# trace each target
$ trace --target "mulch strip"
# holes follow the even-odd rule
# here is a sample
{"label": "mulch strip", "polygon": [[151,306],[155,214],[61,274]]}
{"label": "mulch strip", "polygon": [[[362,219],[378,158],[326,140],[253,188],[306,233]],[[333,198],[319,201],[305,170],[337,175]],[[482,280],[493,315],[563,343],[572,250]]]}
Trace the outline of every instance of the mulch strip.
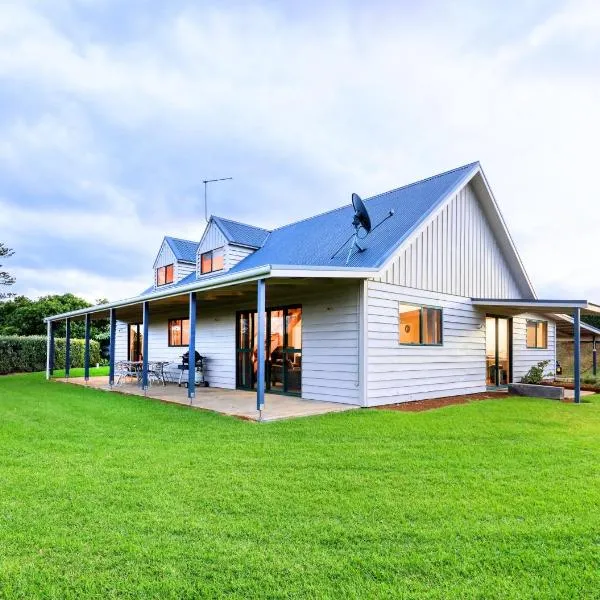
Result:
{"label": "mulch strip", "polygon": [[420,412],[457,404],[464,404],[474,401],[492,399],[506,398],[508,394],[505,392],[485,392],[483,393],[473,394],[439,398],[426,400],[412,401],[400,403],[384,405],[373,407],[379,410],[394,410],[408,412]]}

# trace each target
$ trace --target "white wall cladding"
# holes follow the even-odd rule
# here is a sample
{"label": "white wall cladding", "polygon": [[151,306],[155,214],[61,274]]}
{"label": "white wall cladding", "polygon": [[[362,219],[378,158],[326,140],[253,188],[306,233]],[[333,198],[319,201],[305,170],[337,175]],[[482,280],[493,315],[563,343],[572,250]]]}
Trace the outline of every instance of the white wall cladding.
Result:
{"label": "white wall cladding", "polygon": [[[556,357],[556,348],[555,344],[556,334],[556,323],[541,315],[526,314],[517,316],[513,318],[513,381],[518,382],[520,379],[529,369],[541,361],[547,360],[551,361],[545,371],[547,375],[555,373]],[[548,345],[546,349],[537,349],[527,348],[526,341],[526,324],[527,320],[533,320],[538,321],[543,320],[548,321]]]}
{"label": "white wall cladding", "polygon": [[128,324],[123,321],[117,321],[116,324],[115,355],[115,361],[128,360]]}
{"label": "white wall cladding", "polygon": [[254,250],[250,248],[234,245],[228,245],[225,249],[225,269],[228,270],[233,267],[246,257],[254,252]]}
{"label": "white wall cladding", "polygon": [[216,248],[224,246],[229,242],[219,227],[214,222],[210,222],[208,228],[203,235],[197,253],[197,263],[201,254]]}
{"label": "white wall cladding", "polygon": [[[368,353],[367,374],[368,406],[480,392],[485,391],[485,315],[472,306],[471,302],[460,296],[418,290],[382,282],[368,281]],[[398,340],[398,307],[399,301],[441,307],[443,311],[443,346],[421,346],[399,345]]]}
{"label": "white wall cladding", "polygon": [[[357,282],[335,282],[331,284],[316,282],[311,288],[300,286],[294,290],[283,292],[269,286],[267,281],[267,306],[276,306],[301,303],[303,311],[302,334],[303,339],[302,358],[302,397],[306,399],[323,400],[346,403],[359,404],[358,333],[358,312],[359,288]],[[236,303],[206,302],[200,298],[198,304],[197,337],[196,349],[203,355],[207,355],[207,378],[211,386],[234,389],[236,384],[236,351],[235,328],[236,310],[255,310],[255,299]],[[180,357],[187,349],[183,347],[169,348],[167,333],[168,319],[186,317],[185,310],[156,313],[150,303],[149,348],[149,359],[180,362]],[[119,322],[117,330],[117,359],[127,358],[127,325]]]}
{"label": "white wall cladding", "polygon": [[196,265],[193,263],[180,262],[178,261],[175,266],[175,280],[180,281],[191,273],[194,273],[196,269]]}
{"label": "white wall cladding", "polygon": [[521,298],[522,295],[489,225],[471,184],[463,188],[393,261],[377,280],[382,282],[467,297]]}

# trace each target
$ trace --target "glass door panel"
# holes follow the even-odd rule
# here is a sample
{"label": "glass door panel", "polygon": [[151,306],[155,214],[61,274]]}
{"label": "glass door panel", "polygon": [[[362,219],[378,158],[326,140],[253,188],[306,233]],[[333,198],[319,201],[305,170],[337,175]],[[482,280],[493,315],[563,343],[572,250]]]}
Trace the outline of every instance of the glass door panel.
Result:
{"label": "glass door panel", "polygon": [[486,317],[486,384],[489,386],[496,386],[496,318]]}
{"label": "glass door panel", "polygon": [[273,310],[267,312],[267,324],[268,328],[267,339],[267,388],[271,391],[285,391],[285,371],[284,334],[284,310]]}
{"label": "glass door panel", "polygon": [[237,333],[237,352],[236,369],[237,387],[245,389],[254,389],[256,380],[256,354],[255,350],[256,346],[255,342],[256,338],[256,313],[244,312],[238,314]]}
{"label": "glass door panel", "polygon": [[499,318],[498,321],[497,333],[498,339],[498,357],[497,361],[498,377],[498,381],[497,385],[502,386],[508,385],[509,381],[509,373],[510,369],[509,364],[509,320],[504,318]]}
{"label": "glass door panel", "polygon": [[138,362],[142,360],[143,339],[142,324],[129,324],[128,329],[128,360]]}
{"label": "glass door panel", "polygon": [[302,309],[298,307],[286,309],[285,314],[285,392],[296,394],[301,394],[302,350]]}
{"label": "glass door panel", "polygon": [[494,317],[486,317],[486,384],[489,386],[506,386],[510,382],[511,364],[511,320],[508,318]]}

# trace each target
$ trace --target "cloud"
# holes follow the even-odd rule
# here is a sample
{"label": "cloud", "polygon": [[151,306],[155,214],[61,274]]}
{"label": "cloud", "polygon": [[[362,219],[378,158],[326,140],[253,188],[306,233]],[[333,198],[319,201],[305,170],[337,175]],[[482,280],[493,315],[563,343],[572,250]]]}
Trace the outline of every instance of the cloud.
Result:
{"label": "cloud", "polygon": [[[14,260],[20,285],[33,290],[32,255],[50,255],[67,270],[71,266],[99,278],[118,296],[124,295],[110,282],[119,281],[126,256],[134,277],[149,280],[152,261],[164,233],[199,239],[202,228],[202,178],[233,176],[235,180],[210,187],[210,208],[217,214],[271,227],[346,203],[351,190],[366,196],[480,158],[536,288],[550,296],[563,278],[572,281],[573,295],[600,298],[600,287],[594,272],[597,253],[594,233],[600,226],[600,213],[591,205],[597,140],[600,135],[600,85],[597,75],[598,10],[594,2],[530,3],[524,8],[485,9],[478,3],[446,8],[393,4],[315,6],[299,12],[284,4],[199,5],[182,1],[163,5],[79,2],[60,1],[51,8],[31,2],[0,6],[0,164],[1,232],[17,251]],[[66,282],[59,278],[45,290],[66,291]]]}

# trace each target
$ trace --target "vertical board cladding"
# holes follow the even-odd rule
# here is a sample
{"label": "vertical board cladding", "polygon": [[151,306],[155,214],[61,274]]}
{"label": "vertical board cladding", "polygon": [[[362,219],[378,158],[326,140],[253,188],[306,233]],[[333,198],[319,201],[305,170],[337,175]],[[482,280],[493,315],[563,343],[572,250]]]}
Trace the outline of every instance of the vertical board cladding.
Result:
{"label": "vertical board cladding", "polygon": [[[513,382],[519,382],[522,376],[533,366],[542,361],[549,360],[550,362],[545,371],[545,375],[550,375],[555,373],[556,363],[556,323],[553,321],[539,315],[527,314],[513,317]],[[526,324],[528,320],[541,321],[548,321],[548,333],[547,348],[541,349],[527,347],[526,333]]]}
{"label": "vertical board cladding", "polygon": [[[485,376],[485,315],[476,309],[469,300],[459,296],[420,290],[381,282],[368,281],[368,323],[367,402],[369,406],[481,392],[486,391]],[[399,318],[398,311],[400,302],[439,307],[443,309],[443,346],[399,345]]]}
{"label": "vertical board cladding", "polygon": [[[358,282],[336,282],[329,284],[317,282],[311,287],[299,287],[294,290],[283,292],[271,287],[267,281],[267,307],[302,304],[302,398],[360,405],[359,378],[359,287]],[[206,377],[212,387],[234,389],[236,385],[236,313],[240,310],[256,310],[255,300],[237,303],[207,302],[200,297],[198,303],[196,350],[208,359]],[[149,359],[174,362],[173,371],[177,373],[175,365],[181,362],[181,355],[187,351],[187,347],[168,347],[168,319],[187,317],[185,311],[154,313],[151,306],[148,343]],[[127,359],[127,323],[117,322],[117,360]]]}
{"label": "vertical board cladding", "polygon": [[225,247],[229,244],[227,239],[221,230],[214,222],[210,222],[208,228],[205,232],[198,247],[196,258],[196,265],[197,277],[202,277],[201,268],[201,255],[206,252],[222,247]]}
{"label": "vertical board cladding", "polygon": [[461,189],[394,259],[376,280],[387,283],[465,297],[518,298],[522,295],[471,185]]}
{"label": "vertical board cladding", "polygon": [[159,267],[175,263],[176,261],[175,255],[166,240],[164,240],[154,265],[155,269]]}

